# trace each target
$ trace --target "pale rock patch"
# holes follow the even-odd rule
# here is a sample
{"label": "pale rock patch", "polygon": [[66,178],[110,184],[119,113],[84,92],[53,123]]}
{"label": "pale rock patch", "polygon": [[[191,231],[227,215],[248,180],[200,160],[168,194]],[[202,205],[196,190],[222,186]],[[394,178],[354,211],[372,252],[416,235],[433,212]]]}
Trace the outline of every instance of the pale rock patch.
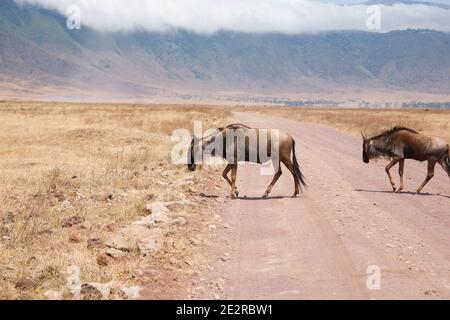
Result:
{"label": "pale rock patch", "polygon": [[63,300],[62,293],[58,291],[49,290],[45,292],[44,295],[48,300]]}
{"label": "pale rock patch", "polygon": [[129,300],[135,300],[139,298],[141,289],[139,286],[134,286],[130,287],[123,287],[121,290]]}

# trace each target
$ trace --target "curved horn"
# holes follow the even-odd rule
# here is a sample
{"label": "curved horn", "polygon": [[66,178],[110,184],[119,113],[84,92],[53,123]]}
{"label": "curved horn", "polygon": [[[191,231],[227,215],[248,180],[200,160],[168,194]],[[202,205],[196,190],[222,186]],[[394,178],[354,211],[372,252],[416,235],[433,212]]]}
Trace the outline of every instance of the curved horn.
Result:
{"label": "curved horn", "polygon": [[361,135],[363,139],[363,140],[367,140],[367,134],[366,133],[361,131]]}

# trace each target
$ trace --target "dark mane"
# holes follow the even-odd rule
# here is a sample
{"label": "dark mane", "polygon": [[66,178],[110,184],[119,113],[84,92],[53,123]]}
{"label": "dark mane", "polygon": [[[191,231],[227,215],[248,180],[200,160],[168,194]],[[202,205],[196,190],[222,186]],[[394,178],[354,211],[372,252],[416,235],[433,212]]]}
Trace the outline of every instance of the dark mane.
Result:
{"label": "dark mane", "polygon": [[406,131],[410,132],[414,134],[418,134],[420,133],[414,130],[403,126],[396,126],[379,134],[372,138],[373,139],[379,138],[388,137],[397,132],[402,131]]}
{"label": "dark mane", "polygon": [[233,124],[231,124],[226,127],[227,129],[231,129],[244,128],[250,129],[252,128],[248,126],[243,124],[237,123]]}
{"label": "dark mane", "polygon": [[223,132],[227,129],[233,129],[235,130],[241,128],[252,129],[252,128],[246,125],[238,123],[234,123],[236,124],[231,124],[225,127],[221,127],[217,128],[217,132],[214,133],[208,136],[202,138],[202,140],[204,140],[211,137]]}

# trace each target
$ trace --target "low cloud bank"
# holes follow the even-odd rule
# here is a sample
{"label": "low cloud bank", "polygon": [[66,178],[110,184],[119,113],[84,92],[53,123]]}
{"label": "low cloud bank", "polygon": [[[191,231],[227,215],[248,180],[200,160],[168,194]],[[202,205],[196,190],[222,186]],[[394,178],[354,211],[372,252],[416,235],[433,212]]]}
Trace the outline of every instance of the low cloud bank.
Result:
{"label": "low cloud bank", "polygon": [[127,32],[141,30],[163,32],[175,29],[183,29],[198,33],[209,34],[222,30],[240,32],[277,32],[291,34],[338,30],[388,31],[410,29],[432,29],[442,31],[450,31],[450,10],[424,5],[412,5],[398,4],[391,6],[378,5],[379,9],[369,8],[365,5],[339,5],[307,0],[125,0],[14,0],[19,4],[39,5],[44,8],[54,10],[66,16],[68,7],[75,5],[81,9],[81,23],[99,31],[112,32]]}

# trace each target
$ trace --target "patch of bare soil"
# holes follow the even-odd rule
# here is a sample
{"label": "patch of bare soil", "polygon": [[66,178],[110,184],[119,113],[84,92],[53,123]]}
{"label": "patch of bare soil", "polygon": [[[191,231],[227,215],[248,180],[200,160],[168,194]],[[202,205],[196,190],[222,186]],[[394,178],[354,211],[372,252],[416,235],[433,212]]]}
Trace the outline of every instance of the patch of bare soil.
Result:
{"label": "patch of bare soil", "polygon": [[[194,184],[190,185],[186,192],[187,198],[194,206],[189,207],[189,211],[178,215],[183,218],[182,222],[173,224],[165,238],[164,245],[152,260],[151,265],[144,273],[142,283],[143,288],[142,299],[191,299],[200,298],[217,288],[216,282],[206,278],[205,275],[211,273],[211,253],[217,240],[216,228],[221,218],[216,213],[225,198],[221,197],[210,199],[205,196],[204,190],[220,190],[223,186],[218,177],[221,172],[217,169],[195,172]],[[213,294],[210,298],[215,298]]]}

